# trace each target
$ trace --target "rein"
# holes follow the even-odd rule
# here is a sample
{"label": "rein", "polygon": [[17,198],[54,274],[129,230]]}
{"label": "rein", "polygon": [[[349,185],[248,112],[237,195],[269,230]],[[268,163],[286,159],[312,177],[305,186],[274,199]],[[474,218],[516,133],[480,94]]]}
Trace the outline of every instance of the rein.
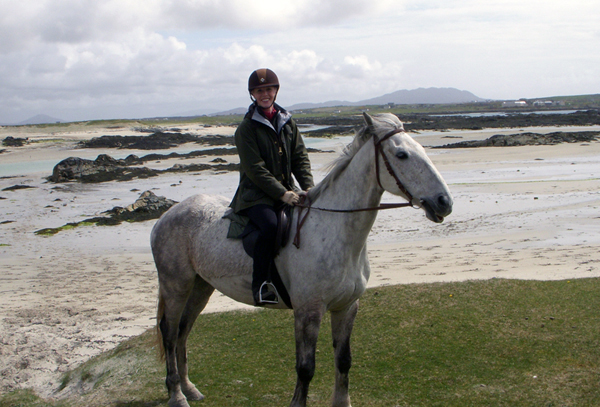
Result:
{"label": "rein", "polygon": [[[379,172],[379,163],[378,156],[381,155],[389,174],[393,177],[400,191],[404,193],[409,201],[405,203],[384,203],[374,207],[351,209],[331,209],[327,208],[313,207],[308,195],[301,196],[301,202],[295,206],[300,208],[298,215],[296,234],[293,243],[298,249],[300,245],[300,231],[306,220],[309,214],[311,209],[327,212],[342,213],[348,213],[385,210],[406,207],[412,207],[413,196],[408,192],[393,170],[389,161],[382,149],[381,143],[394,135],[404,131],[400,129],[395,129],[386,134],[380,139],[373,133],[373,137],[375,149],[376,173],[377,181],[380,188],[384,189],[381,184]],[[303,209],[307,209],[306,213],[302,217]]]}

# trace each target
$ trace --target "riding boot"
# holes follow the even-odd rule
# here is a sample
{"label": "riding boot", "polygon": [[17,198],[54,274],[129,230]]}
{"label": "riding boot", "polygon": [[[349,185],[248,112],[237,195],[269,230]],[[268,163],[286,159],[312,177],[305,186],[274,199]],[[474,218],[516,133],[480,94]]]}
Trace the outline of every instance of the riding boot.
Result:
{"label": "riding boot", "polygon": [[275,255],[275,241],[277,233],[277,216],[273,207],[263,204],[258,204],[243,211],[259,229],[259,234],[255,242],[252,256],[254,260],[252,279],[252,292],[256,305],[274,304],[278,303],[278,294],[273,285],[264,283],[271,283],[270,271]]}

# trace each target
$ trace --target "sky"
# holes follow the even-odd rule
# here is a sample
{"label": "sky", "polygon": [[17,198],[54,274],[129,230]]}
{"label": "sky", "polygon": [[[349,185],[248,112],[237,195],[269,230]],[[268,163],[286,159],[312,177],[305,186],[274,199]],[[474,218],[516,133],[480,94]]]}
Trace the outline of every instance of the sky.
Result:
{"label": "sky", "polygon": [[307,102],[317,103],[332,100],[358,101],[405,89],[449,87],[470,91],[480,98],[503,100],[600,93],[600,2],[596,0],[549,1],[545,0],[183,0],[0,0],[0,123],[17,123],[40,113],[68,121],[206,114],[250,105],[246,81],[255,68],[272,68],[282,82],[277,102],[283,106]]}

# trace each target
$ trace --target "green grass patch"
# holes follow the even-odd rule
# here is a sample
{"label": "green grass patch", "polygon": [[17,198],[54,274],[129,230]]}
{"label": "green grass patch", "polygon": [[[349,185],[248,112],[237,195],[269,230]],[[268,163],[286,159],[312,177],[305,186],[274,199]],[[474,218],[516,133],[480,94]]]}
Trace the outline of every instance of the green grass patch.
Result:
{"label": "green grass patch", "polygon": [[36,144],[54,143],[59,142],[63,142],[68,141],[67,139],[59,138],[55,138],[51,139],[44,139],[34,140],[30,140],[29,143]]}
{"label": "green grass patch", "polygon": [[[454,283],[418,284],[384,287],[369,290],[362,299],[353,337],[353,366],[350,377],[350,389],[354,406],[600,406],[600,279],[543,282],[492,279]],[[261,310],[254,312],[234,312],[200,315],[189,340],[190,378],[207,397],[203,402],[192,402],[190,406],[281,406],[289,404],[295,383],[295,357],[292,312]],[[85,392],[48,406],[166,406],[167,396],[164,384],[164,365],[155,358],[151,332],[123,343],[116,349],[86,363],[65,376],[63,390],[82,388]],[[309,406],[328,406],[333,384],[333,356],[328,315],[324,320],[318,345],[317,371],[310,390]],[[39,400],[27,401],[32,396],[30,392],[16,392],[0,397],[0,405],[40,406]]]}
{"label": "green grass patch", "polygon": [[52,236],[60,232],[60,231],[71,230],[78,227],[83,226],[87,226],[98,225],[98,222],[85,221],[80,222],[76,222],[68,223],[60,227],[56,228],[46,228],[38,230],[34,232],[36,235],[45,236]]}

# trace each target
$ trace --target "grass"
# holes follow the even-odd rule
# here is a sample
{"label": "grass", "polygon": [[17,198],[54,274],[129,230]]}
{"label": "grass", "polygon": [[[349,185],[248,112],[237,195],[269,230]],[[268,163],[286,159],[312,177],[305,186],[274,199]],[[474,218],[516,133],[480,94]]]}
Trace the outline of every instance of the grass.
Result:
{"label": "grass", "polygon": [[[353,337],[353,366],[350,379],[351,395],[354,406],[600,406],[600,279],[542,282],[491,279],[487,281],[392,286],[369,290],[362,299]],[[190,338],[190,377],[208,398],[201,402],[192,402],[190,406],[280,406],[288,404],[295,385],[293,325],[292,312],[262,310],[254,312],[235,312],[201,315]],[[90,361],[71,372],[63,381],[64,390],[83,388],[87,391],[55,403],[47,400],[45,405],[29,391],[21,391],[0,397],[0,406],[166,406],[163,365],[155,359],[151,333],[147,333],[124,343],[116,349]],[[309,406],[328,406],[333,382],[333,358],[327,317],[323,325],[318,346],[316,375],[311,385]]]}
{"label": "grass", "polygon": [[85,221],[80,222],[74,222],[68,223],[60,227],[56,228],[46,228],[38,230],[34,232],[36,235],[47,236],[52,236],[56,234],[61,231],[71,230],[77,227],[84,226],[88,226],[95,225],[95,222]]}

